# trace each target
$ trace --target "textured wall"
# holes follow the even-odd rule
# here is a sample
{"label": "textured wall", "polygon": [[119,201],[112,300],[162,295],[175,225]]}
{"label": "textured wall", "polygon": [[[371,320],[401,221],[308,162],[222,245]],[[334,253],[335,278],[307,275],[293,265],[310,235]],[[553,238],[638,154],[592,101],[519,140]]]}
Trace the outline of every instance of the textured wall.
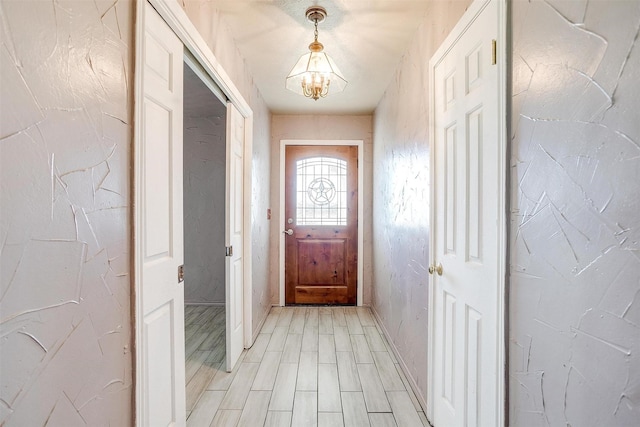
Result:
{"label": "textured wall", "polygon": [[271,205],[271,195],[270,184],[272,171],[278,170],[272,167],[270,140],[271,116],[258,91],[254,86],[249,99],[254,111],[253,124],[254,129],[252,175],[252,216],[251,220],[252,228],[252,280],[253,292],[252,297],[254,334],[259,332],[258,328],[265,319],[273,303],[271,292],[272,283],[270,279],[271,262],[278,257],[270,253],[270,231],[271,221],[267,219],[267,211]]}
{"label": "textured wall", "polygon": [[134,6],[130,1],[29,1],[2,1],[0,5],[2,44],[0,52],[0,119],[0,240],[1,254],[0,293],[0,377],[0,424],[9,426],[76,425],[129,425],[132,421],[132,353],[130,251],[130,173],[132,137],[132,65]]}
{"label": "textured wall", "polygon": [[[184,117],[184,227],[185,249],[185,276],[184,289],[185,303],[225,303],[225,258],[224,254],[225,234],[226,111],[220,102],[222,114],[212,115],[216,111],[206,111],[198,110]],[[203,91],[208,90],[202,83]]]}
{"label": "textured wall", "polygon": [[637,426],[640,419],[640,115],[640,3],[636,1],[516,1],[513,6],[513,92],[511,240],[510,417],[511,425]]}
{"label": "textured wall", "polygon": [[428,61],[462,15],[470,1],[432,2],[413,43],[403,58],[392,81],[376,110],[374,118],[373,221],[373,306],[401,356],[425,401],[427,386],[427,351],[429,232],[430,181],[428,127]]}
{"label": "textured wall", "polygon": [[[0,423],[8,426],[39,425],[129,425],[132,421],[132,340],[130,254],[130,166],[132,162],[132,134],[134,2],[126,0],[62,1],[55,2],[0,0],[0,28],[2,48],[0,52],[0,234],[1,259],[0,278],[0,378]],[[254,110],[253,183],[260,193],[254,197],[253,239],[254,259],[254,323],[262,321],[270,305],[268,286],[268,223],[264,215],[269,196],[269,113],[252,81],[241,65],[242,61],[230,38],[217,38],[217,55]]]}
{"label": "textured wall", "polygon": [[254,333],[266,317],[271,306],[271,298],[269,276],[270,263],[269,242],[269,222],[265,213],[269,207],[271,163],[270,138],[270,113],[253,81],[244,61],[236,47],[230,32],[212,3],[204,0],[175,0],[180,4],[205,40],[215,56],[253,110],[252,209],[251,216],[252,238],[252,277],[253,293],[252,297]]}
{"label": "textured wall", "polygon": [[364,187],[363,192],[364,210],[363,227],[364,235],[363,262],[364,274],[363,303],[367,305],[371,304],[371,284],[372,258],[371,254],[372,240],[372,194],[371,190],[372,174],[373,137],[372,132],[372,116],[368,115],[348,116],[310,115],[273,115],[272,120],[271,156],[273,173],[271,177],[272,208],[273,216],[271,235],[271,253],[276,254],[273,258],[271,267],[272,299],[275,305],[279,303],[279,265],[277,256],[281,239],[281,233],[283,225],[279,223],[280,191],[280,141],[284,139],[319,140],[363,140],[364,150]]}

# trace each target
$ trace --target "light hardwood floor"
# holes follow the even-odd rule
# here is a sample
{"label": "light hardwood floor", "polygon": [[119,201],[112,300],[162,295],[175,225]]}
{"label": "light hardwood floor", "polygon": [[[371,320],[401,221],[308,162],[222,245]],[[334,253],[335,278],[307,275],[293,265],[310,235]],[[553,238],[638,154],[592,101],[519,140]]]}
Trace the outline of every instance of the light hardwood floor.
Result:
{"label": "light hardwood floor", "polygon": [[244,351],[233,372],[227,373],[224,369],[224,307],[186,306],[187,396],[188,426],[279,426],[302,427],[322,426],[423,427],[429,425],[423,412],[369,308],[355,307],[276,307],[272,308],[252,348]]}

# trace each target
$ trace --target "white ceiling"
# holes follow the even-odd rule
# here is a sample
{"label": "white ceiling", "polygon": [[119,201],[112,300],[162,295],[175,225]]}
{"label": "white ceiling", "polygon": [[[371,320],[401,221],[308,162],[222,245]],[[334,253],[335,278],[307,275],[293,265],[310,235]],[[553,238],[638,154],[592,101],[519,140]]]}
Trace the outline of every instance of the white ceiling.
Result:
{"label": "white ceiling", "polygon": [[[348,114],[369,113],[374,110],[388,85],[402,56],[406,52],[423,17],[429,0],[212,0],[213,5],[220,11],[261,93],[272,112],[282,114]],[[308,51],[308,46],[313,40],[313,24],[306,20],[305,11],[311,5],[319,5],[326,8],[328,16],[319,26],[319,41],[324,44],[326,53],[332,57],[348,82],[345,91],[316,101],[296,94],[285,89],[285,78],[299,57]]]}

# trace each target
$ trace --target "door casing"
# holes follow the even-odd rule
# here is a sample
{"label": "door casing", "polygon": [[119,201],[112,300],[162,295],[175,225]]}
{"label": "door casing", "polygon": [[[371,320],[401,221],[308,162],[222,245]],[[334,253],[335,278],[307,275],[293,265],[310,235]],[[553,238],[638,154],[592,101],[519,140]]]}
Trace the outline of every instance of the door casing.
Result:
{"label": "door casing", "polygon": [[[177,36],[206,73],[208,77],[218,86],[229,100],[239,111],[244,118],[244,134],[245,140],[243,170],[244,185],[243,190],[243,255],[245,259],[243,275],[243,305],[244,347],[249,348],[255,339],[252,326],[251,223],[251,202],[252,180],[251,174],[253,131],[253,112],[249,105],[215,57],[205,41],[178,3],[172,0],[136,0],[136,42],[135,46],[136,52],[141,52],[144,35],[143,15],[146,2],[150,3]],[[136,425],[141,425],[141,407],[144,397],[140,368],[145,362],[141,350],[142,313],[141,300],[141,279],[142,257],[138,224],[142,219],[139,202],[141,185],[138,175],[140,158],[139,154],[143,148],[141,136],[140,118],[142,114],[143,84],[140,70],[144,67],[142,55],[136,55],[135,60],[134,93],[134,153],[132,178],[132,245],[133,249],[132,260],[132,275],[134,282],[134,312],[135,340],[134,344],[135,360],[135,413]]]}
{"label": "door casing", "polygon": [[364,235],[363,221],[364,191],[364,140],[280,140],[279,201],[279,214],[277,227],[279,251],[279,306],[285,306],[285,242],[283,233],[285,221],[285,156],[286,146],[295,145],[324,146],[358,146],[358,233],[357,292],[357,306],[362,306],[363,302],[363,278],[364,274],[363,265],[364,247],[363,249]]}
{"label": "door casing", "polygon": [[[507,114],[507,0],[496,0],[498,9],[498,35],[496,51],[496,63],[498,75],[498,141],[499,159],[498,163],[499,189],[498,199],[499,209],[498,228],[499,234],[498,265],[494,267],[498,270],[497,328],[497,341],[500,347],[497,352],[498,378],[497,412],[499,419],[498,426],[504,426],[507,419],[506,409],[507,389],[506,375],[507,321],[506,289],[507,259],[507,181],[508,177]],[[439,61],[442,60],[461,35],[490,0],[475,0],[470,6],[432,57],[429,63],[429,141],[435,141],[434,110],[435,112],[434,70]],[[428,335],[428,377],[434,379],[434,371],[438,367],[434,366],[435,312],[435,291],[430,279],[428,309],[429,314]],[[427,418],[433,421],[434,411],[434,392],[433,381],[429,381],[427,387]],[[430,264],[435,266],[435,233],[430,233]],[[435,155],[430,155],[431,182],[435,183]],[[430,223],[434,225],[436,216],[435,203],[430,203]],[[431,200],[435,200],[436,194],[435,186],[431,185],[430,194]]]}

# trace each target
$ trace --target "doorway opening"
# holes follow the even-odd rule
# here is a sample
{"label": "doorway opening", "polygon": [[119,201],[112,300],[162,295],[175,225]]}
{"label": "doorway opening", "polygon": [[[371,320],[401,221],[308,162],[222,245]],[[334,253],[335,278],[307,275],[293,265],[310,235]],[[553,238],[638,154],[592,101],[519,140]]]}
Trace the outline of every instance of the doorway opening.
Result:
{"label": "doorway opening", "polygon": [[191,411],[208,384],[217,372],[224,369],[226,350],[225,293],[225,213],[226,163],[226,104],[209,89],[188,63],[187,58],[184,64],[183,139],[184,274],[186,411]]}
{"label": "doorway opening", "polygon": [[166,0],[138,0],[136,22],[135,124],[133,182],[133,222],[135,319],[136,421],[137,425],[182,425],[186,418],[184,268],[183,162],[184,62],[189,64],[208,89],[219,88],[220,100],[226,108],[225,133],[225,215],[218,220],[224,223],[225,237],[218,250],[225,255],[225,298],[224,371],[231,370],[245,347],[250,347],[253,340],[251,316],[251,222],[252,110],[226,74],[179,5]]}
{"label": "doorway opening", "polygon": [[280,222],[282,229],[279,254],[280,266],[280,305],[299,304],[329,304],[362,305],[363,285],[363,190],[363,168],[358,166],[363,164],[363,140],[282,140],[280,150]]}

